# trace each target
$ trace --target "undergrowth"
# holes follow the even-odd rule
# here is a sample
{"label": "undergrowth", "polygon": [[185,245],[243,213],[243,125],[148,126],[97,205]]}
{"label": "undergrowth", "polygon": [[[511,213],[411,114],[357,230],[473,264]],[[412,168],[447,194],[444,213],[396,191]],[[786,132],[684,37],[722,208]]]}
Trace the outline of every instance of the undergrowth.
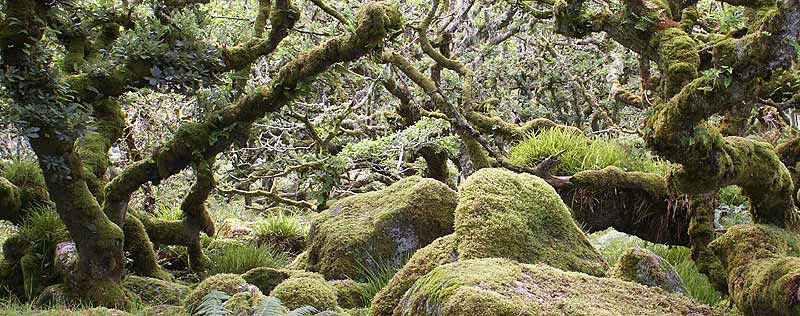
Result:
{"label": "undergrowth", "polygon": [[211,264],[208,272],[213,275],[214,274],[226,273],[241,274],[257,267],[265,267],[279,269],[286,267],[290,261],[288,256],[283,250],[266,245],[257,246],[246,243],[232,243],[206,252]]}

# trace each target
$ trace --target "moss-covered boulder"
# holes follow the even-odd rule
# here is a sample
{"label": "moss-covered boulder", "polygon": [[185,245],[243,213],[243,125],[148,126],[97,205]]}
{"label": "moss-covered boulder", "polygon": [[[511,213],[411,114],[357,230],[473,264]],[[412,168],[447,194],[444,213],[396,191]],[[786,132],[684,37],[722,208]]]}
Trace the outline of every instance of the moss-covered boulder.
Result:
{"label": "moss-covered boulder", "polygon": [[193,312],[196,307],[201,303],[203,298],[210,292],[215,290],[220,291],[232,296],[240,292],[248,291],[250,286],[241,276],[234,274],[218,274],[207,278],[196,286],[187,297],[184,303],[188,311]]}
{"label": "moss-covered boulder", "polygon": [[310,232],[307,263],[310,270],[319,272],[329,279],[359,278],[365,268],[375,267],[379,262],[392,260],[409,255],[418,249],[425,246],[437,238],[451,233],[453,229],[453,211],[456,205],[457,196],[455,191],[438,181],[415,176],[403,179],[382,190],[357,195],[340,200],[330,209],[319,214],[312,224]]}
{"label": "moss-covered boulder", "polygon": [[231,312],[231,315],[253,315],[255,311],[253,308],[265,300],[266,296],[261,293],[257,291],[255,292],[241,292],[234,295],[224,303],[224,308]]}
{"label": "moss-covered boulder", "polygon": [[610,273],[611,277],[648,286],[661,288],[669,292],[676,293],[687,294],[687,290],[684,286],[682,281],[672,265],[667,261],[649,250],[644,248],[634,247],[624,254]]}
{"label": "moss-covered boulder", "polygon": [[311,306],[321,311],[334,310],[338,307],[337,300],[336,291],[334,287],[327,283],[321,275],[312,273],[307,273],[291,277],[280,284],[269,294],[281,300],[287,308],[294,309],[305,306]]}
{"label": "moss-covered boulder", "polygon": [[66,307],[78,305],[78,300],[72,294],[68,287],[64,284],[56,284],[44,288],[41,292],[32,302],[32,306],[36,308],[62,307]]}
{"label": "moss-covered boulder", "polygon": [[258,267],[253,269],[252,269],[242,275],[242,278],[248,283],[258,287],[263,294],[268,295],[278,285],[293,275],[291,274],[296,271],[280,269],[276,269],[265,267]]}
{"label": "moss-covered boulder", "polygon": [[502,169],[486,169],[479,170],[467,179],[460,188],[455,221],[455,233],[457,237],[459,260],[478,258],[506,258],[525,263],[543,263],[563,270],[581,272],[597,276],[604,276],[609,266],[574,221],[569,210],[555,190],[542,179],[528,174],[518,174]]}
{"label": "moss-covered boulder", "polygon": [[338,306],[348,309],[363,307],[369,302],[364,302],[364,298],[362,290],[364,283],[360,283],[352,280],[333,280],[335,281],[327,281],[335,290]]}
{"label": "moss-covered boulder", "polygon": [[130,275],[124,279],[122,285],[127,289],[140,297],[143,302],[152,305],[180,305],[189,292],[189,287],[176,283],[153,278],[134,276]]}
{"label": "moss-covered boulder", "polygon": [[388,284],[376,294],[372,301],[371,308],[372,315],[379,316],[391,316],[405,293],[417,280],[438,266],[458,261],[457,243],[456,236],[452,234],[437,239],[429,245],[417,251],[401,269],[396,273]]}
{"label": "moss-covered boulder", "polygon": [[301,270],[309,270],[308,261],[308,251],[304,251],[297,256],[291,261],[287,267],[288,269]]}
{"label": "moss-covered boulder", "polygon": [[19,218],[18,212],[21,206],[19,189],[14,184],[2,177],[0,177],[0,219],[10,220]]}
{"label": "moss-covered boulder", "polygon": [[581,273],[564,271],[542,264],[522,264],[506,259],[489,258],[460,261],[438,267],[416,282],[407,293],[395,312],[394,316],[470,316],[474,315],[491,316],[530,315],[588,316],[601,315],[635,316],[642,315],[691,315],[695,316],[714,315],[712,309],[707,306],[696,304],[684,296],[670,293],[637,284],[609,278],[600,278]]}

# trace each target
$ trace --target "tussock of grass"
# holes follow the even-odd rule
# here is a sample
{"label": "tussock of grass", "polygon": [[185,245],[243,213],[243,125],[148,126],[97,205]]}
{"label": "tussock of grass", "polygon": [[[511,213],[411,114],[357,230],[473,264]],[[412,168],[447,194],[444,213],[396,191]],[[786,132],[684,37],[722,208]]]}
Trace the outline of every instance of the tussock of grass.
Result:
{"label": "tussock of grass", "polygon": [[65,226],[53,208],[49,207],[35,207],[25,219],[18,233],[21,238],[31,242],[37,248],[37,252],[46,255],[51,255],[58,243],[70,240],[70,236]]}
{"label": "tussock of grass", "polygon": [[529,136],[510,150],[510,160],[515,164],[533,167],[545,159],[560,152],[565,151],[560,157],[561,162],[550,171],[557,175],[571,175],[584,170],[600,169],[610,166],[615,166],[627,171],[638,171],[652,173],[663,174],[667,167],[667,163],[654,159],[643,149],[635,144],[621,143],[606,137],[588,138],[581,134],[560,129],[545,129]]}
{"label": "tussock of grass", "polygon": [[211,262],[209,272],[211,275],[224,273],[241,274],[257,267],[266,267],[278,269],[286,267],[289,262],[289,256],[283,251],[267,245],[256,246],[245,243],[233,243],[208,251],[207,255]]}
{"label": "tussock of grass", "polygon": [[403,267],[410,257],[404,257],[388,261],[378,262],[375,266],[369,267],[361,265],[361,275],[365,276],[359,287],[359,292],[361,296],[361,306],[369,306],[377,293],[386,286],[387,286],[396,273]]}
{"label": "tussock of grass", "polygon": [[309,230],[308,224],[298,215],[292,214],[277,213],[266,217],[266,218],[257,222],[253,230],[254,241],[260,245],[270,245],[281,248],[291,253],[295,254],[301,252],[305,247],[306,240]]}

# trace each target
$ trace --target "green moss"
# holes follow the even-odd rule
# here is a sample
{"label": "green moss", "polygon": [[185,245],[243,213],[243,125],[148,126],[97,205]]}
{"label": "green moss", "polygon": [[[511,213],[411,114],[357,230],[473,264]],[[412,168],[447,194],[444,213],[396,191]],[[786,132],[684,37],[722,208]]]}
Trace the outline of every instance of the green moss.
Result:
{"label": "green moss", "polygon": [[7,220],[18,220],[20,216],[19,213],[21,204],[20,199],[20,193],[18,188],[13,183],[2,177],[0,177],[0,218]]}
{"label": "green moss", "polygon": [[266,296],[259,292],[254,293],[248,291],[244,292],[241,292],[234,295],[224,303],[224,308],[230,311],[234,315],[252,315],[254,312],[254,307],[265,300]]}
{"label": "green moss", "polygon": [[271,293],[271,295],[281,300],[287,308],[294,309],[306,306],[311,306],[321,311],[330,310],[335,310],[338,306],[336,292],[335,288],[326,282],[325,279],[318,275],[308,274],[290,278],[278,285]]}
{"label": "green moss", "polygon": [[594,275],[603,276],[608,268],[603,258],[590,243],[586,236],[575,223],[567,207],[553,188],[540,178],[525,174],[518,174],[500,169],[482,169],[468,178],[460,187],[455,230],[458,242],[459,260],[478,258],[507,258],[526,263],[543,263],[566,270],[583,272]]}
{"label": "green moss", "polygon": [[712,315],[713,311],[708,307],[694,303],[690,299],[632,283],[612,279],[592,277],[581,273],[567,272],[544,265],[521,264],[507,259],[488,258],[462,261],[438,267],[416,282],[406,294],[394,315],[405,316],[445,315],[456,316],[479,315],[486,316],[531,315]]}
{"label": "green moss", "polygon": [[720,259],[727,272],[729,290],[731,299],[742,312],[748,315],[769,315],[784,316],[800,314],[800,302],[797,298],[800,290],[800,240],[795,232],[769,225],[739,225],[731,228],[722,236],[713,241],[709,246]]}
{"label": "green moss", "polygon": [[417,251],[400,270],[396,273],[387,286],[386,286],[373,298],[371,306],[372,310],[372,315],[379,316],[391,316],[406,292],[416,281],[438,266],[454,262],[458,260],[457,243],[457,239],[455,235],[451,234],[437,239],[429,245]]}
{"label": "green moss", "polygon": [[193,311],[200,303],[205,295],[214,290],[220,291],[230,295],[234,295],[242,290],[248,284],[241,276],[234,274],[218,274],[207,278],[195,287],[187,297],[184,303],[188,311]]}
{"label": "green moss", "polygon": [[159,305],[180,305],[189,292],[188,287],[180,284],[164,281],[159,279],[133,276],[128,276],[122,281],[122,286],[140,297],[142,301],[148,304]]}
{"label": "green moss", "polygon": [[12,161],[10,164],[3,165],[2,172],[0,172],[0,178],[4,178],[9,182],[15,186],[19,197],[18,208],[20,211],[14,216],[6,216],[5,209],[3,212],[3,218],[18,224],[22,222],[27,214],[27,210],[33,209],[37,206],[45,206],[49,204],[50,200],[43,174],[36,160],[28,160],[20,159]]}
{"label": "green moss", "polygon": [[57,307],[66,307],[78,305],[78,299],[76,298],[65,284],[57,284],[46,287],[42,290],[40,295],[35,298],[32,303],[33,306],[38,308]]}
{"label": "green moss", "polygon": [[345,309],[350,308],[363,307],[362,303],[363,299],[362,292],[363,283],[356,282],[352,280],[333,280],[335,281],[327,281],[335,290],[337,298],[337,305]]}
{"label": "green moss", "polygon": [[645,248],[634,247],[627,252],[622,256],[617,264],[609,273],[611,277],[652,287],[659,287],[669,292],[685,294],[688,294],[680,278],[671,264],[651,251]]}
{"label": "green moss", "polygon": [[321,213],[315,219],[310,230],[307,263],[310,270],[319,272],[331,279],[360,278],[364,267],[369,268],[374,267],[380,262],[390,261],[407,256],[441,236],[451,233],[453,225],[453,213],[456,203],[456,193],[444,184],[435,180],[416,177],[407,177],[382,190],[353,196],[339,201],[332,208]]}

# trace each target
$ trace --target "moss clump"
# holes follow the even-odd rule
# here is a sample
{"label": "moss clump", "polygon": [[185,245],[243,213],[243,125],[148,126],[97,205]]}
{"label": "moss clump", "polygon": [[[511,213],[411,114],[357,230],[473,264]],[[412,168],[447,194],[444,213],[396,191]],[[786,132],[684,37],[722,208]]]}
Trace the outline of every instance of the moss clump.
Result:
{"label": "moss clump", "polygon": [[154,306],[146,308],[142,312],[144,316],[192,316],[183,306],[161,306]]}
{"label": "moss clump", "polygon": [[74,296],[65,284],[56,284],[44,288],[41,292],[32,302],[32,306],[39,308],[56,307],[66,307],[73,306],[78,304],[78,299],[74,297]]}
{"label": "moss clump", "polygon": [[307,263],[310,270],[320,272],[328,279],[343,279],[360,277],[364,268],[374,268],[378,263],[394,260],[408,255],[430,243],[437,238],[451,233],[453,228],[453,211],[456,205],[456,193],[444,184],[435,180],[418,177],[407,177],[380,191],[361,194],[346,198],[338,202],[330,209],[319,214],[313,223],[310,231]]}
{"label": "moss clump", "polygon": [[766,315],[787,316],[800,314],[800,262],[800,240],[796,233],[770,225],[739,225],[731,228],[722,236],[713,241],[709,247],[720,259],[727,272],[729,293],[732,300],[740,311],[747,315]]}
{"label": "moss clump", "polygon": [[122,283],[123,287],[139,296],[143,302],[155,305],[179,305],[184,299],[189,292],[188,287],[180,284],[165,281],[153,278],[133,276],[127,276]]}
{"label": "moss clump", "polygon": [[335,310],[338,306],[336,292],[335,288],[326,282],[324,278],[319,275],[309,274],[306,274],[290,278],[278,285],[271,293],[271,295],[281,300],[287,308],[294,309],[306,306],[311,306],[321,311],[330,310]]}
{"label": "moss clump", "polygon": [[416,282],[406,294],[394,315],[405,316],[445,315],[454,316],[480,315],[484,316],[517,315],[555,315],[574,316],[583,315],[714,315],[709,307],[694,303],[689,299],[680,295],[668,294],[659,289],[648,288],[637,284],[611,279],[595,277],[580,273],[567,272],[541,264],[522,264],[506,259],[488,258],[462,261],[438,267]]}
{"label": "moss clump", "polygon": [[193,312],[195,308],[197,308],[205,295],[214,290],[223,292],[229,295],[234,295],[244,290],[248,287],[247,283],[241,276],[233,274],[218,274],[207,278],[195,287],[187,297],[184,303],[188,311]]}
{"label": "moss clump", "polygon": [[0,218],[9,220],[19,218],[19,212],[21,204],[20,201],[20,192],[16,186],[5,178],[0,177]]}
{"label": "moss clump", "polygon": [[606,262],[591,244],[586,236],[575,223],[567,207],[553,188],[540,178],[525,174],[517,174],[503,169],[482,169],[468,178],[461,186],[455,222],[455,233],[457,237],[459,260],[478,258],[505,258],[512,259],[525,263],[544,263],[557,268],[600,276],[604,276],[608,267]]}
{"label": "moss clump", "polygon": [[339,306],[346,309],[351,308],[363,307],[362,300],[363,302],[362,288],[365,284],[349,280],[335,280],[327,282],[335,289],[338,307]]}
{"label": "moss clump", "polygon": [[631,249],[622,256],[617,264],[610,273],[611,277],[652,287],[659,287],[669,292],[687,294],[687,292],[680,278],[670,263],[646,248],[635,247]]}
{"label": "moss clump", "polygon": [[260,292],[256,291],[255,293],[249,292],[241,292],[234,295],[229,299],[225,302],[224,307],[231,312],[232,315],[252,315],[254,311],[254,307],[265,300],[267,297]]}
{"label": "moss clump", "polygon": [[0,182],[0,193],[9,183],[16,187],[16,193],[9,193],[11,194],[18,195],[19,201],[12,204],[18,204],[15,212],[9,212],[13,209],[4,209],[0,214],[0,218],[8,220],[18,224],[22,222],[26,216],[27,211],[39,206],[43,207],[49,204],[50,200],[43,174],[36,160],[24,160],[20,159],[1,166],[0,178],[4,178],[8,181],[3,186],[4,181]]}
{"label": "moss clump", "polygon": [[391,316],[406,292],[417,280],[438,266],[454,262],[458,260],[457,243],[456,235],[451,234],[438,239],[429,245],[417,251],[402,268],[395,275],[391,280],[388,285],[381,289],[373,299],[371,305],[372,311],[372,315],[379,316]]}

